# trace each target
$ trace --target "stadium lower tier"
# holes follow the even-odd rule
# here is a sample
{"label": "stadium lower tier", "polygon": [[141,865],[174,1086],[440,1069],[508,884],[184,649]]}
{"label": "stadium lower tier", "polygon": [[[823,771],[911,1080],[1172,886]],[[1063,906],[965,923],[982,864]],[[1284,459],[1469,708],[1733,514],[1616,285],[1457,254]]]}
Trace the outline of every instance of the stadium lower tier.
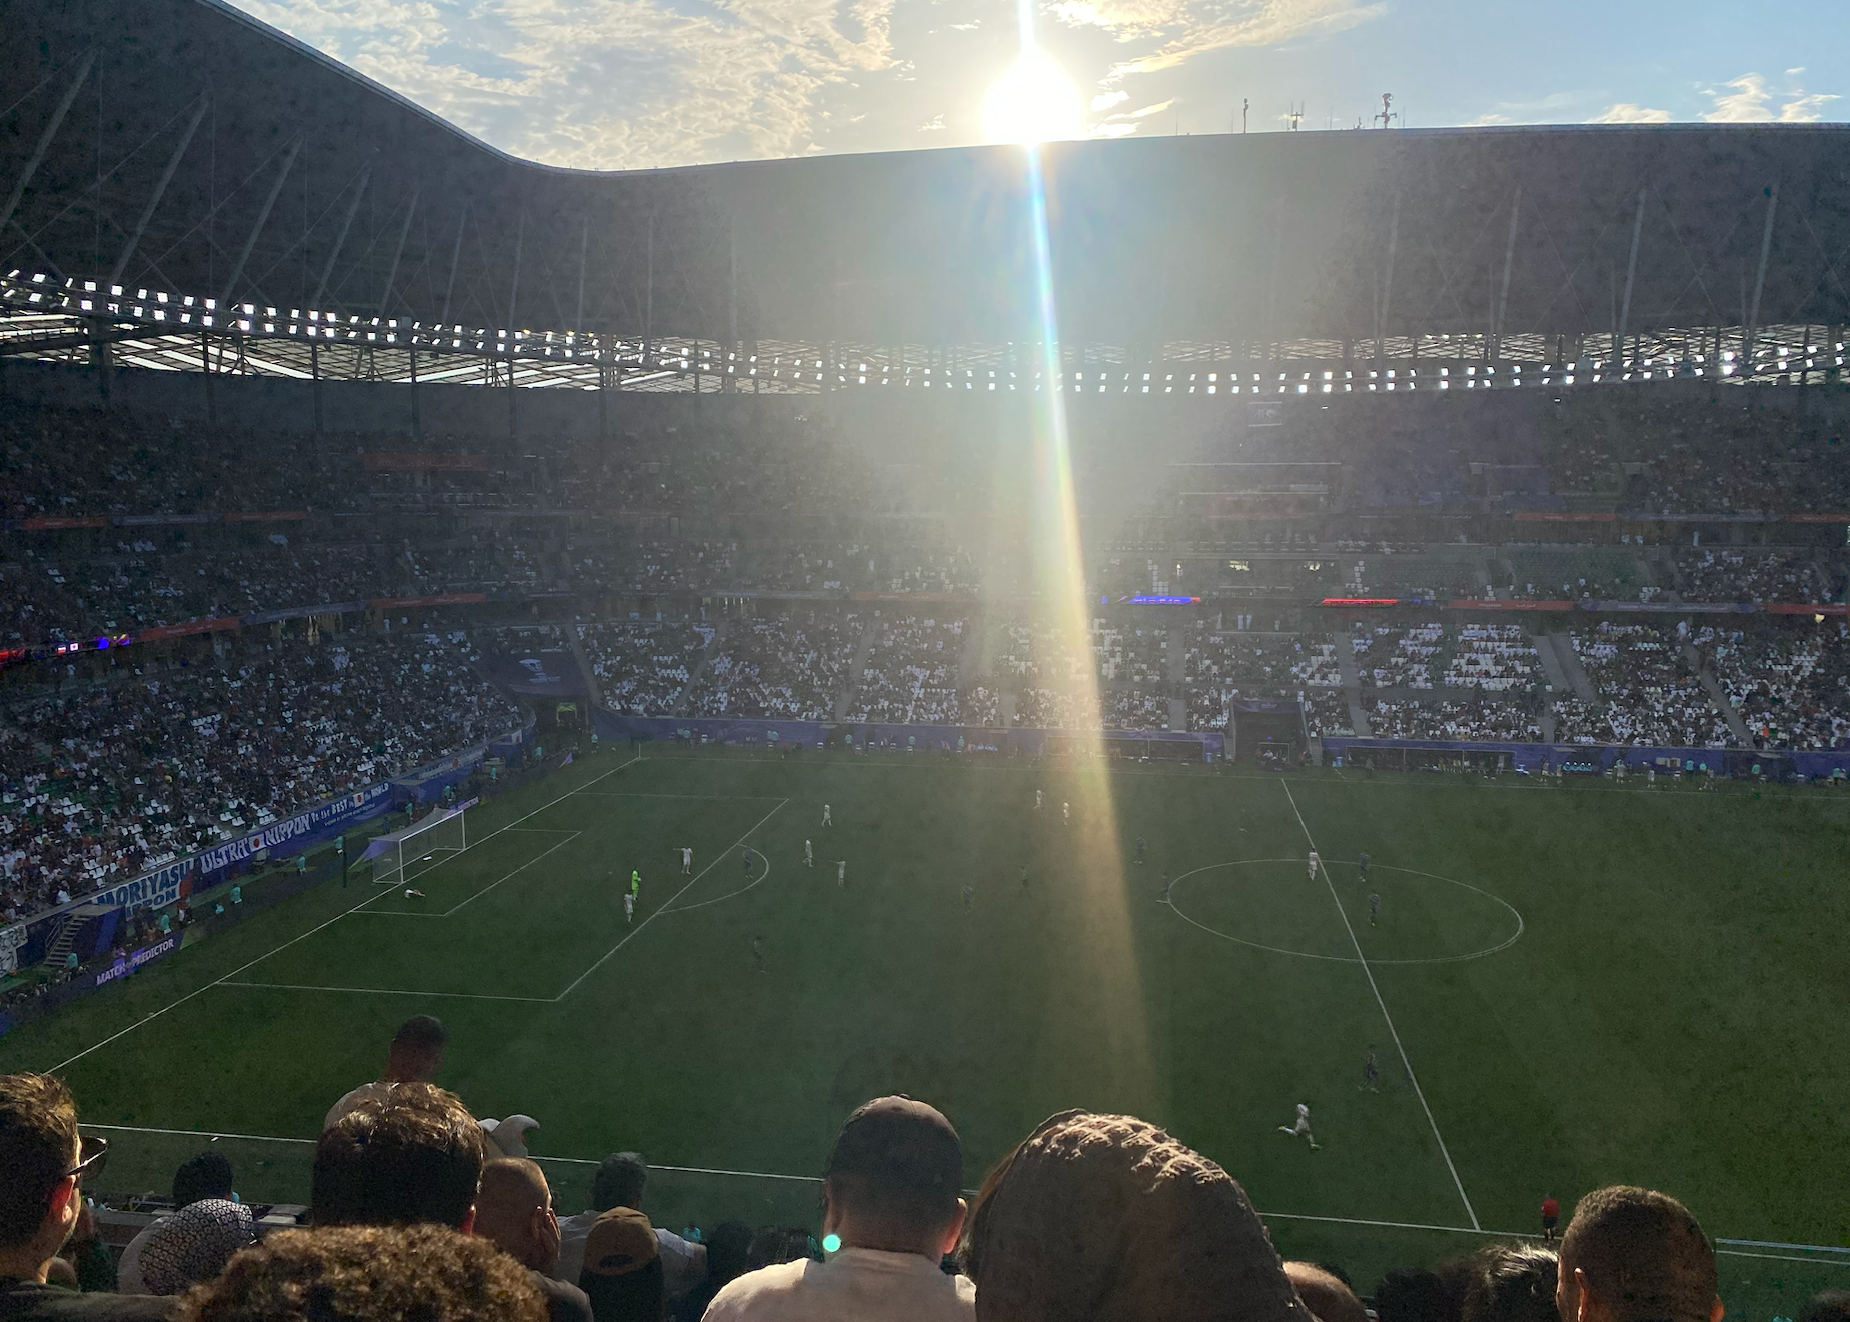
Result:
{"label": "stadium lower tier", "polygon": [[232,635],[156,662],[152,656],[84,678],[73,672],[48,674],[49,690],[13,700],[0,717],[0,884],[7,920],[119,883],[231,837],[261,828],[344,792],[372,785],[520,724],[520,708],[476,671],[480,657],[464,634],[351,632],[261,640]]}

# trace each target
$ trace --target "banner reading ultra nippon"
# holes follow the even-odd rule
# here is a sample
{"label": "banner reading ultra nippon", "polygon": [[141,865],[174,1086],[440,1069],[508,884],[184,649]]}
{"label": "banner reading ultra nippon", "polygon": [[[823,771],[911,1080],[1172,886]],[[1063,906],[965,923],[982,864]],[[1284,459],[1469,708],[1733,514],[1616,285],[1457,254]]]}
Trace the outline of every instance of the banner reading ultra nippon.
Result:
{"label": "banner reading ultra nippon", "polygon": [[163,908],[177,901],[195,876],[247,860],[258,852],[277,849],[377,815],[389,806],[391,786],[387,783],[370,786],[274,823],[257,832],[219,845],[152,871],[122,885],[89,897],[86,902],[130,909]]}

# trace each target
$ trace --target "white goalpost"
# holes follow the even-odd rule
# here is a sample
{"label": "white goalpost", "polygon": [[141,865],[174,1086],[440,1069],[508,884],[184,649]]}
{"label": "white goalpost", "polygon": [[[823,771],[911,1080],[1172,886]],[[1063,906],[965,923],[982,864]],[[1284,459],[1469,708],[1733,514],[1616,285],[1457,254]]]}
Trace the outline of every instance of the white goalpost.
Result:
{"label": "white goalpost", "polygon": [[360,861],[370,861],[373,866],[372,882],[377,885],[398,885],[436,865],[449,856],[467,848],[465,809],[437,811],[411,827],[375,838],[368,846]]}

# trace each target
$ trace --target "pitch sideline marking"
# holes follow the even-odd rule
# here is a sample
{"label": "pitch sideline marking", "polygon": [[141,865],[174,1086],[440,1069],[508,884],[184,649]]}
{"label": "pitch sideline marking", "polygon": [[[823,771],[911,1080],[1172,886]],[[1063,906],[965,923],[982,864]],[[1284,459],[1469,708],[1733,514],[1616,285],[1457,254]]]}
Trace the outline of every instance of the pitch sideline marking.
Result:
{"label": "pitch sideline marking", "polygon": [[437,991],[386,989],[356,987],[236,981],[223,984],[228,987],[320,992],[337,992],[389,996],[406,996],[551,1004],[550,998],[470,993],[448,993]]}
{"label": "pitch sideline marking", "polygon": [[[1526,1232],[1496,1231],[1428,1224],[1299,1214],[1258,1212],[1263,1219],[1306,1221],[1331,1224],[1463,1234],[1478,1234],[1508,1239],[1541,1239],[1539,1235]],[[80,1128],[106,1131],[312,1146],[316,1139],[266,1136],[212,1131],[96,1123],[80,1121]],[[651,1169],[690,1174],[819,1184],[820,1177],[712,1168],[686,1167],[651,1163]],[[1790,1249],[1818,1253],[1850,1253],[1850,1249],[1828,1246],[1717,1238],[1717,1244],[1739,1244]],[[1716,1249],[1721,1255],[1812,1263],[1825,1266],[1850,1267],[1850,1261],[1742,1252],[1729,1249]],[[598,1165],[597,1160],[556,1156],[535,1156],[537,1162],[576,1165]]]}
{"label": "pitch sideline marking", "polygon": [[[1479,887],[1437,874],[1376,863],[1375,868],[1443,881],[1480,894],[1502,905],[1516,918],[1517,929],[1514,935],[1496,946],[1461,955],[1398,959],[1376,959],[1374,964],[1402,966],[1466,962],[1494,955],[1514,945],[1526,931],[1521,913],[1506,901]],[[1355,958],[1284,949],[1241,938],[1208,926],[1184,912],[1171,901],[1170,908],[1175,915],[1213,936],[1266,952],[1329,962],[1359,963]],[[1174,878],[1171,886],[1205,871],[1257,863],[1301,863],[1302,859],[1254,859],[1236,860],[1197,867]]]}
{"label": "pitch sideline marking", "polygon": [[[77,1061],[121,1038],[208,990],[227,983],[237,975],[372,903],[387,892],[368,896],[350,908],[337,913],[323,922],[244,964],[215,980],[204,984],[160,1009],[149,1013],[126,1027],[95,1043],[53,1067],[50,1072],[59,1073]],[[563,794],[482,838],[483,842],[578,793],[583,785]],[[588,781],[586,785],[595,784],[641,760],[640,753],[628,761]]]}
{"label": "pitch sideline marking", "polygon": [[671,799],[731,801],[736,800],[754,800],[771,801],[777,799],[781,796],[738,794],[676,794],[645,792],[585,792],[580,797],[664,798]]}
{"label": "pitch sideline marking", "polygon": [[[1420,1102],[1474,1230],[1481,1230],[1481,1226],[1422,1089],[1412,1068],[1410,1060],[1382,997],[1372,969],[1361,948],[1352,924],[1326,867],[1322,875],[1353,944],[1357,957],[1393,1039],[1408,1077]],[[1298,809],[1288,783],[1282,777],[1278,782],[1285,792],[1294,814],[1312,851],[1316,852],[1316,845]]]}

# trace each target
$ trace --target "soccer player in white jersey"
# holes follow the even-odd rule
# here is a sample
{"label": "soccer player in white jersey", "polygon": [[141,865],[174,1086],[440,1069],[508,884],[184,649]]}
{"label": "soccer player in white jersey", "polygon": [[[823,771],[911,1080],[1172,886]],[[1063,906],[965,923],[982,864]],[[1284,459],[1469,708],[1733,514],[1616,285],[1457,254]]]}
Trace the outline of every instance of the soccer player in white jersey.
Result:
{"label": "soccer player in white jersey", "polygon": [[1070,825],[1070,802],[1064,800],[1062,805],[1063,821],[1063,825]]}
{"label": "soccer player in white jersey", "polygon": [[681,849],[682,861],[682,874],[685,875],[691,873],[691,866],[693,855],[691,847],[684,847]]}
{"label": "soccer player in white jersey", "polygon": [[805,859],[805,867],[813,867],[813,848],[812,841],[806,838],[804,843]]}
{"label": "soccer player in white jersey", "polygon": [[625,891],[623,895],[623,902],[626,918],[626,923],[633,923],[633,916],[636,897],[633,892]]}
{"label": "soccer player in white jersey", "polygon": [[1318,852],[1313,849],[1309,853],[1308,859],[1309,879],[1313,881],[1316,879],[1321,862]]}
{"label": "soccer player in white jersey", "polygon": [[1036,788],[1035,795],[1035,807],[1036,811],[1042,810],[1043,802],[1043,791]]}
{"label": "soccer player in white jersey", "polygon": [[1310,1149],[1314,1151],[1321,1149],[1314,1138],[1311,1126],[1310,1110],[1306,1103],[1297,1103],[1296,1108],[1295,1124],[1290,1126],[1282,1125],[1278,1127],[1279,1131],[1295,1138],[1299,1135],[1305,1136],[1309,1141]]}
{"label": "soccer player in white jersey", "polygon": [[821,825],[825,827],[832,826],[831,805],[824,803],[823,808]]}

